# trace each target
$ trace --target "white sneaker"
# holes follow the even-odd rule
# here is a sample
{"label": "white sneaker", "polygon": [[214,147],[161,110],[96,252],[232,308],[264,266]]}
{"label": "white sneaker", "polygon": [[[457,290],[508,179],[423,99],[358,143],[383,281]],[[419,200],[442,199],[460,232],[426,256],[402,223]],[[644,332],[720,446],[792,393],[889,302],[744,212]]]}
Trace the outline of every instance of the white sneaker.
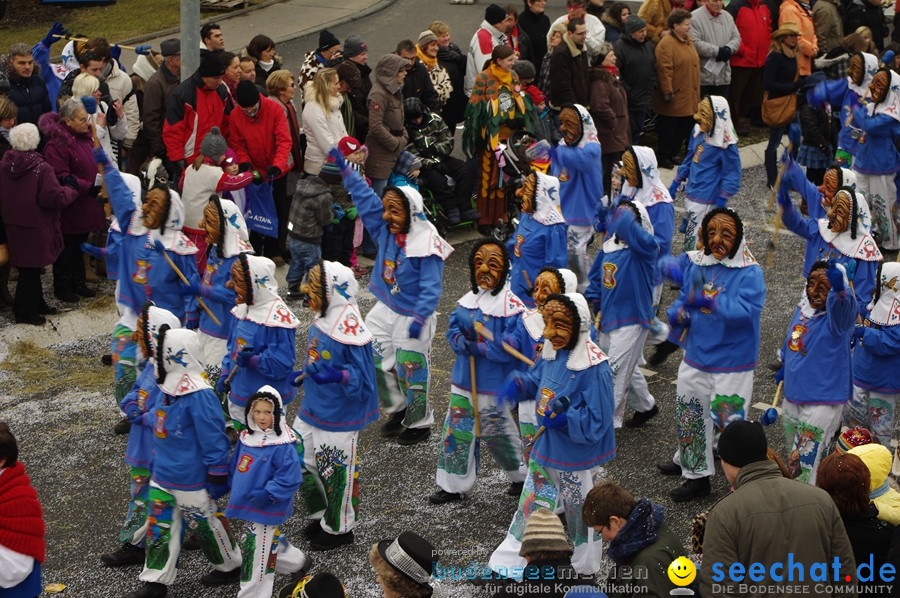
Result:
{"label": "white sneaker", "polygon": [[450,0],[450,4],[462,4],[465,3],[461,0]]}

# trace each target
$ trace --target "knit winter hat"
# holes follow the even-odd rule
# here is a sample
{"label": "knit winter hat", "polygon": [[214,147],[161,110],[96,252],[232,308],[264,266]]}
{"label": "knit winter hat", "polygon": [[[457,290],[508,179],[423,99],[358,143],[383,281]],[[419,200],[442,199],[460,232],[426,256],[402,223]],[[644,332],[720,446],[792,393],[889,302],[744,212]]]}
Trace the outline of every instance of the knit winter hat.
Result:
{"label": "knit winter hat", "polygon": [[212,52],[202,58],[199,69],[199,75],[202,77],[220,77],[225,75],[225,69],[220,59],[218,53]]}
{"label": "knit winter hat", "polygon": [[527,521],[524,530],[519,555],[523,557],[529,554],[537,552],[565,552],[571,555],[573,551],[569,544],[565,531],[559,517],[550,510],[545,508],[539,508],[532,512]]}
{"label": "knit winter hat", "polygon": [[486,9],[484,19],[491,25],[495,25],[506,19],[507,15],[507,11],[496,4],[490,4]]}
{"label": "knit winter hat", "polygon": [[726,426],[719,438],[718,451],[722,461],[739,468],[758,461],[765,461],[767,457],[767,441],[762,425],[758,422],[743,420],[736,420]]}
{"label": "knit winter hat", "polygon": [[844,454],[855,447],[873,443],[874,441],[869,430],[861,426],[858,426],[845,430],[839,437],[836,444],[836,448],[835,452],[838,454]]}
{"label": "knit winter hat", "polygon": [[420,49],[425,48],[428,44],[433,42],[436,43],[438,42],[438,38],[433,32],[429,30],[425,30],[419,34],[417,44]]}
{"label": "knit winter hat", "polygon": [[335,46],[340,46],[341,44],[336,36],[327,30],[322,30],[319,35],[317,52],[321,52],[327,50]]}
{"label": "knit winter hat", "polygon": [[36,150],[40,141],[40,134],[37,126],[31,123],[23,123],[15,126],[9,131],[9,142],[13,149],[18,151],[25,152]]}
{"label": "knit winter hat", "polygon": [[235,94],[238,105],[244,108],[250,108],[260,102],[260,94],[254,82],[247,80],[243,80],[237,86]]}
{"label": "knit winter hat", "polygon": [[536,76],[536,71],[534,65],[528,60],[517,60],[512,66],[512,70],[516,73],[520,81],[527,80],[533,80]]}
{"label": "knit winter hat", "polygon": [[350,58],[367,51],[367,45],[359,35],[355,34],[351,34],[344,41],[342,53],[345,58]]}
{"label": "knit winter hat", "polygon": [[218,163],[220,158],[225,154],[228,149],[227,142],[221,134],[219,127],[213,126],[202,141],[200,151],[203,155],[208,157],[216,163]]}
{"label": "knit winter hat", "polygon": [[624,32],[627,34],[633,33],[647,26],[647,24],[642,18],[635,14],[633,14],[626,18],[624,25]]}
{"label": "knit winter hat", "polygon": [[357,139],[351,136],[344,136],[338,143],[338,148],[344,157],[346,157],[360,149],[362,145]]}

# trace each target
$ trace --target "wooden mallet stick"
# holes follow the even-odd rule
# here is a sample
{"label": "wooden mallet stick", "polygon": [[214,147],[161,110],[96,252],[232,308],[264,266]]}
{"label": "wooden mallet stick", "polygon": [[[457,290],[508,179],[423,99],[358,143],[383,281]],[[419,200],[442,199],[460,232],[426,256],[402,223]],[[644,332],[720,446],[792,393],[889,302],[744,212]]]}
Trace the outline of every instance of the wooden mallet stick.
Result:
{"label": "wooden mallet stick", "polygon": [[[176,273],[185,285],[190,286],[190,283],[178,267],[167,254],[167,253],[164,249],[161,253],[175,273]],[[202,298],[198,296],[197,299],[198,303],[207,313],[216,325],[221,325],[221,323],[215,315],[204,302]]]}
{"label": "wooden mallet stick", "polygon": [[475,361],[475,356],[470,354],[469,358],[471,385],[471,401],[473,409],[474,423],[474,432],[476,438],[480,438],[480,420],[478,404],[476,380]]}
{"label": "wooden mallet stick", "polygon": [[[529,358],[504,341],[501,344],[502,348],[509,354],[530,366],[534,366],[534,361]],[[474,327],[476,332],[482,336],[490,342],[494,342],[494,337],[491,331],[484,326],[482,322],[475,322]]]}

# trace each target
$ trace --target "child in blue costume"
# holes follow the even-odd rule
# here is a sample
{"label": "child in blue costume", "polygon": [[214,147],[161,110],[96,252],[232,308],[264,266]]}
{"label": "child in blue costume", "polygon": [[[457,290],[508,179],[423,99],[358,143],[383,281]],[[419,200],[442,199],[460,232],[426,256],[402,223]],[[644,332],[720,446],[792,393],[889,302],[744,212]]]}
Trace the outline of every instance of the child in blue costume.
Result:
{"label": "child in blue costume", "polygon": [[[228,341],[227,352],[222,362],[222,370],[218,385],[219,392],[227,393],[229,398],[229,412],[236,428],[240,429],[247,400],[262,386],[269,385],[278,390],[284,404],[289,404],[297,394],[297,388],[291,385],[294,364],[296,360],[296,330],[300,322],[278,295],[278,285],[275,275],[275,265],[270,259],[241,253],[232,265],[231,278],[225,285],[234,290],[236,306],[230,311],[234,320]],[[233,370],[234,374],[230,383],[227,379]]]}
{"label": "child in blue costume", "polygon": [[101,555],[101,562],[112,567],[144,563],[144,544],[147,527],[148,499],[150,475],[153,458],[153,426],[160,395],[152,362],[157,344],[158,332],[161,325],[166,324],[171,328],[180,328],[180,322],[174,315],[147,302],[137,320],[136,342],[144,358],[141,372],[131,391],[123,398],[120,407],[131,423],[125,457],[125,462],[129,465],[131,478],[130,491],[131,497],[126,518],[119,535],[121,546],[117,551]]}
{"label": "child in blue costume", "polygon": [[715,471],[713,459],[714,434],[734,419],[745,419],[753,388],[753,375],[758,359],[760,340],[760,321],[766,290],[761,269],[747,246],[741,219],[732,209],[718,207],[708,212],[701,225],[700,234],[703,249],[686,253],[688,264],[683,273],[683,282],[678,298],[669,308],[670,340],[679,342],[685,329],[683,344],[685,355],[679,368],[676,390],[676,410],[678,449],[672,461],[656,466],[665,474],[683,476],[687,480],[669,493],[677,503],[709,495],[711,478]]}
{"label": "child in blue costume", "polygon": [[900,370],[897,366],[900,355],[900,262],[882,263],[876,279],[876,287],[873,300],[867,307],[868,313],[863,326],[856,326],[853,334],[857,341],[853,356],[853,398],[845,413],[845,422],[850,426],[861,425],[872,431],[882,445],[890,447],[898,397],[900,397]]}
{"label": "child in blue costume", "polygon": [[738,138],[733,125],[727,100],[720,96],[705,96],[701,101],[694,116],[697,121],[690,138],[686,155],[669,189],[670,195],[674,198],[678,188],[686,181],[685,194],[686,224],[684,246],[686,252],[695,250],[700,225],[707,213],[715,206],[723,207],[727,205],[728,199],[741,189],[741,163],[737,145]]}
{"label": "child in blue costume", "polygon": [[209,308],[219,321],[218,325],[205,310],[200,312],[198,335],[201,340],[203,354],[201,360],[206,369],[208,381],[213,387],[217,386],[223,360],[227,353],[227,341],[235,321],[230,312],[235,304],[235,292],[226,286],[231,277],[231,270],[240,253],[254,253],[249,240],[249,232],[241,212],[233,202],[213,194],[203,212],[203,218],[199,226],[207,231],[205,239],[207,254],[201,284],[181,288],[184,294],[202,297]]}
{"label": "child in blue costume", "polygon": [[[568,104],[560,109],[560,130],[562,138],[557,146],[550,148],[551,173],[560,180],[560,202],[563,216],[567,225],[567,245],[570,269],[575,272],[579,282],[579,293],[587,288],[590,259],[587,253],[587,246],[593,234],[592,225],[604,194],[601,148],[593,118],[584,106]],[[544,147],[548,142],[539,142],[537,146]]]}
{"label": "child in blue costume", "polygon": [[846,78],[819,83],[815,88],[807,93],[807,99],[810,105],[817,107],[829,104],[834,109],[839,109],[840,129],[838,134],[836,158],[842,165],[850,166],[860,147],[859,139],[860,133],[859,124],[854,122],[854,110],[862,105],[861,101],[867,94],[868,87],[877,71],[879,60],[874,54],[858,52],[851,55]]}
{"label": "child in blue costume", "polygon": [[[563,294],[576,292],[577,278],[571,270],[563,268],[543,267],[534,278],[534,287],[531,295],[536,307],[524,311],[518,320],[512,345],[533,361],[537,361],[544,344],[543,330],[545,326],[541,312],[548,297],[553,294]],[[538,427],[534,399],[519,401],[518,412],[520,430],[524,443],[529,445]]]}
{"label": "child in blue costume", "polygon": [[356,302],[359,286],[352,270],[337,262],[324,261],[311,269],[301,289],[308,298],[308,306],[315,314],[308,336],[308,343],[303,367],[307,375],[304,384],[305,394],[293,424],[304,449],[303,467],[306,472],[302,493],[311,519],[304,532],[313,550],[328,550],[353,541],[353,529],[359,524],[359,432],[379,417],[378,396],[374,361],[373,336],[363,321]]}
{"label": "child in blue costume", "polygon": [[835,436],[839,426],[842,410],[852,396],[852,380],[850,346],[850,338],[857,315],[856,299],[850,289],[844,268],[834,260],[815,262],[807,279],[806,294],[794,312],[782,350],[784,364],[776,376],[776,382],[784,382],[783,424],[786,441],[790,454],[787,466],[793,478],[814,485],[818,466],[826,446]]}
{"label": "child in blue costume", "polygon": [[380,402],[389,419],[381,430],[384,437],[397,437],[401,445],[413,445],[428,438],[434,417],[428,395],[430,380],[431,346],[436,326],[436,310],[442,291],[442,278],[444,263],[453,250],[425,217],[421,195],[410,187],[388,187],[381,200],[359,173],[352,169],[338,149],[332,149],[328,155],[339,166],[345,187],[351,194],[366,228],[379,247],[369,286],[378,301],[366,316],[365,323],[374,336],[375,362]]}
{"label": "child in blue costume", "polygon": [[[638,413],[648,413],[656,407],[655,399],[650,393],[643,375],[637,368],[653,315],[653,276],[659,253],[659,248],[649,216],[643,205],[630,201],[620,201],[612,215],[608,228],[611,235],[604,243],[593,264],[590,277],[591,283],[584,295],[594,306],[594,312],[600,315],[600,331],[599,345],[607,354],[613,374],[615,407],[614,414],[614,429],[622,428],[626,402]],[[629,392],[636,377],[633,391]]]}
{"label": "child in blue costume", "polygon": [[567,234],[566,223],[561,213],[560,200],[560,184],[558,178],[535,171],[526,176],[524,183],[515,193],[521,203],[519,224],[507,243],[507,247],[510,257],[510,289],[527,307],[534,308],[534,302],[531,296],[532,286],[542,267],[565,268],[568,262],[567,251]]}
{"label": "child in blue costume", "polygon": [[204,378],[203,366],[196,357],[200,353],[199,339],[194,331],[183,329],[172,329],[163,323],[158,332],[157,354],[153,364],[162,394],[155,413],[154,432],[155,459],[150,483],[146,559],[140,578],[145,586],[128,594],[128,598],[151,598],[166,595],[168,586],[174,584],[181,543],[183,519],[196,529],[202,550],[215,569],[200,580],[205,585],[220,585],[237,581],[240,571],[241,555],[228,527],[217,515],[215,498],[227,492],[230,443],[225,432],[225,421],[217,398]]}
{"label": "child in blue costume", "polygon": [[[837,191],[825,216],[815,220],[803,217],[792,204],[786,189],[783,185],[777,195],[782,211],[782,221],[787,229],[806,239],[807,245],[805,261],[814,261],[835,259],[844,264],[854,262],[848,268],[853,270],[853,289],[856,295],[858,309],[863,316],[866,305],[874,290],[875,272],[882,256],[875,242],[869,234],[864,219],[866,213],[858,199],[858,194],[852,189],[845,187]],[[804,277],[810,272],[804,267]]]}
{"label": "child in blue costume", "polygon": [[514,374],[501,393],[505,400],[517,402],[521,399],[535,397],[538,420],[545,429],[533,444],[528,467],[528,473],[518,507],[505,539],[490,557],[489,566],[497,575],[519,578],[526,562],[519,554],[526,520],[537,507],[546,507],[555,513],[560,505],[566,514],[567,529],[574,546],[572,566],[578,574],[593,575],[599,570],[602,558],[601,542],[596,532],[586,527],[582,519],[582,509],[586,495],[593,486],[593,469],[615,457],[615,438],[612,419],[614,410],[612,376],[606,356],[590,338],[590,311],[586,300],[579,293],[550,295],[544,307],[545,341],[540,360],[528,372]]}
{"label": "child in blue costume", "polygon": [[[510,264],[506,248],[494,240],[481,240],[473,248],[469,261],[471,290],[458,300],[458,304],[450,316],[446,337],[456,355],[450,381],[450,397],[437,464],[436,483],[439,488],[428,500],[434,505],[463,499],[474,486],[480,462],[480,444],[483,440],[494,459],[513,484],[508,493],[519,496],[525,476],[521,439],[508,404],[500,404],[496,398],[509,373],[523,369],[524,364],[503,349],[501,344],[514,335],[520,315],[525,310],[521,300],[509,289],[508,276]],[[481,323],[493,338],[493,343],[475,329],[475,322]]]}
{"label": "child in blue costume", "polygon": [[853,163],[853,170],[857,172],[857,190],[864,194],[872,214],[872,232],[878,236],[879,244],[882,248],[893,250],[900,249],[900,215],[897,208],[897,189],[895,177],[900,168],[900,154],[895,145],[900,137],[900,75],[884,66],[876,73],[869,87],[871,101],[867,105],[854,108],[854,120],[865,135],[860,138],[860,146]]}
{"label": "child in blue costume", "polygon": [[284,416],[279,393],[270,386],[262,386],[247,402],[245,420],[246,428],[242,431],[231,460],[231,492],[225,513],[227,517],[245,520],[248,524],[240,542],[242,560],[239,598],[271,598],[276,572],[283,574],[299,572],[308,568],[310,561],[301,550],[290,544],[281,536],[280,527],[293,513],[293,497],[301,483],[302,475],[297,447],[298,441],[292,430],[283,423]]}

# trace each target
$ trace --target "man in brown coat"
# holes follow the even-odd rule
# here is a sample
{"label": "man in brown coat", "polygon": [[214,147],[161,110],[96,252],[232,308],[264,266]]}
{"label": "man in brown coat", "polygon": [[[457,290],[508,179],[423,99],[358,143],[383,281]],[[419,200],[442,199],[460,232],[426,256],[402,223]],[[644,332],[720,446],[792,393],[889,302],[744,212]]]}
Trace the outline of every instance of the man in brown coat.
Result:
{"label": "man in brown coat", "polygon": [[373,183],[373,190],[381,197],[398,157],[408,143],[403,106],[402,88],[406,75],[407,60],[395,54],[390,54],[381,58],[375,68],[375,80],[368,97],[369,121],[369,130],[365,142],[369,149],[369,155],[365,165],[366,175],[370,177]]}
{"label": "man in brown coat", "polygon": [[589,58],[584,46],[587,35],[587,29],[583,19],[579,18],[572,18],[567,25],[567,31],[563,37],[563,43],[558,45],[551,56],[550,65],[550,81],[549,100],[552,107],[558,109],[566,104],[578,104],[584,106],[589,105],[590,99]]}
{"label": "man in brown coat", "polygon": [[180,82],[180,40],[176,38],[164,40],[160,45],[160,50],[164,61],[147,82],[144,91],[143,118],[143,130],[150,143],[151,156],[164,158],[166,154],[165,146],[162,138],[162,132],[166,114],[168,99]]}

